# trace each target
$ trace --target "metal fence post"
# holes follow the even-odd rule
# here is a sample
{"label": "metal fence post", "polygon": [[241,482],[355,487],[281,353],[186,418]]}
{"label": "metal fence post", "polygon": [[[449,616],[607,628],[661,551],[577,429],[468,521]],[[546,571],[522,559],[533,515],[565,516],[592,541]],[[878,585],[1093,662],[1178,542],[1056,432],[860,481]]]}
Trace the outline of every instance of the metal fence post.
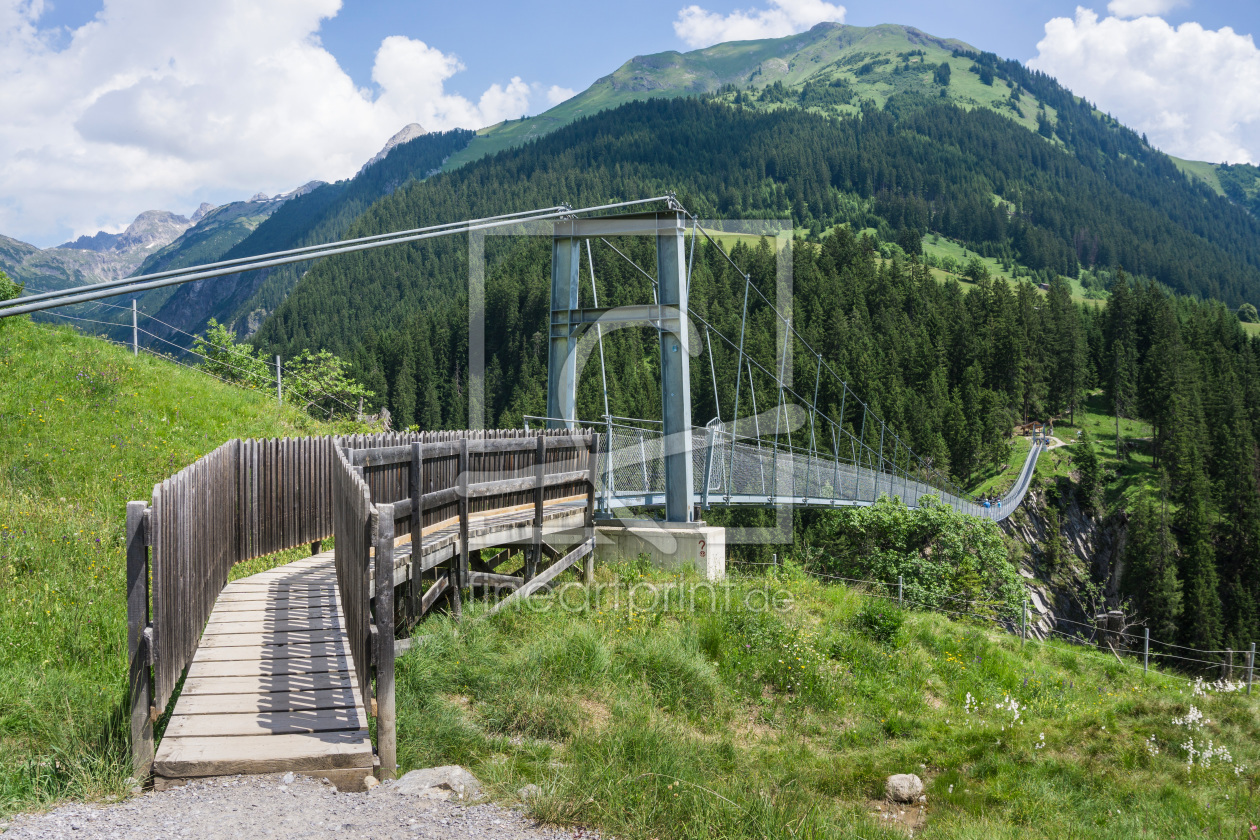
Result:
{"label": "metal fence post", "polygon": [[899,608],[903,606],[903,598],[904,586],[903,575],[898,575],[898,604]]}
{"label": "metal fence post", "polygon": [[1149,627],[1144,627],[1144,658],[1143,665],[1144,675],[1149,672],[1149,641],[1150,640]]}
{"label": "metal fence post", "polygon": [[1022,605],[1021,648],[1026,642],[1027,636],[1028,614],[1028,600],[1026,596]]}
{"label": "metal fence post", "polygon": [[1251,644],[1248,659],[1247,693],[1250,697],[1253,680],[1255,653],[1256,646],[1254,642]]}
{"label": "metal fence post", "polygon": [[604,509],[610,518],[612,514],[612,500],[614,488],[613,453],[612,449],[613,443],[612,420],[611,415],[606,415],[607,432],[605,441],[606,475],[604,494]]}
{"label": "metal fence post", "polygon": [[132,337],[133,355],[138,355],[138,323],[137,302],[134,298],[131,303],[132,327]]}
{"label": "metal fence post", "polygon": [[282,404],[282,391],[281,368],[281,358],[278,354],[275,358],[276,381],[277,395],[277,400],[278,404]]}

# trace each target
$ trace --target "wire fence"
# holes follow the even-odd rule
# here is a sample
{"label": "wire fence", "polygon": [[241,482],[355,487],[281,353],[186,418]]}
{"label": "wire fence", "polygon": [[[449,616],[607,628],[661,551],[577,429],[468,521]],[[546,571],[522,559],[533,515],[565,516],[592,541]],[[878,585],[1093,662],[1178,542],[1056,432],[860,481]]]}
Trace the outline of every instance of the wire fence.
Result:
{"label": "wire fence", "polygon": [[[956,618],[972,619],[990,624],[1006,633],[1019,635],[1024,642],[1044,645],[1054,638],[1092,650],[1109,663],[1164,679],[1185,682],[1188,676],[1154,669],[1152,665],[1174,667],[1192,677],[1217,677],[1210,685],[1230,691],[1245,689],[1249,696],[1254,676],[1254,646],[1249,650],[1206,650],[1165,642],[1152,637],[1105,629],[1098,626],[1056,616],[1050,611],[1036,612],[1026,603],[1014,605],[1006,601],[972,599],[965,595],[948,596],[940,600],[962,600],[966,606],[989,608],[988,612],[974,612],[965,608],[952,609],[907,597],[903,583],[854,578],[828,574],[805,568],[805,574],[820,581],[843,583],[865,588],[875,587],[878,591],[865,591],[866,595],[907,607],[934,612]],[[776,558],[773,563],[736,561],[733,567],[787,568]],[[1129,639],[1141,644],[1140,648],[1122,644],[1112,644],[1108,637]],[[1198,655],[1188,656],[1151,649],[1154,644]],[[1059,629],[1060,624],[1078,628],[1070,632]],[[1220,659],[1203,658],[1213,654],[1223,654]],[[1246,679],[1233,681],[1237,671]],[[1041,627],[1044,619],[1052,623]]]}
{"label": "wire fence", "polygon": [[[279,390],[297,394],[305,409],[315,405],[319,398],[330,400],[352,414],[358,414],[359,410],[338,397],[306,381],[297,386],[292,383],[296,377],[291,367],[280,363],[275,378],[231,363],[222,358],[213,358],[148,330],[137,326],[135,332],[167,345],[184,354],[202,359],[207,365],[191,365],[181,361],[172,354],[158,352],[136,340],[131,343],[123,342],[103,334],[92,334],[97,338],[137,352],[144,351],[150,355],[170,361],[192,370],[197,370],[223,383],[256,391],[280,385]],[[156,322],[205,346],[228,353],[235,349],[211,341],[207,338],[190,333],[153,316],[135,310],[136,315]],[[76,316],[50,310],[43,314],[72,321],[114,328],[128,328],[126,324]],[[209,365],[229,369],[240,374],[239,378],[228,378],[216,374],[208,369]],[[95,301],[91,305],[112,307],[127,312],[134,310],[101,301]],[[284,375],[289,372],[289,382],[284,384]]]}

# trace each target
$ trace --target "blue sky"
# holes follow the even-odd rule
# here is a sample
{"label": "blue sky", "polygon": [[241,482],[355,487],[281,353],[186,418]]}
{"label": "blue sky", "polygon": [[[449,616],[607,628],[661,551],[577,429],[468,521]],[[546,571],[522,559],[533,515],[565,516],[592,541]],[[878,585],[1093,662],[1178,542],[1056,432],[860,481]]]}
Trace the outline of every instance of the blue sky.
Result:
{"label": "blue sky", "polygon": [[910,24],[934,35],[956,38],[1043,70],[1174,155],[1199,160],[1260,163],[1260,52],[1250,34],[1260,32],[1260,4],[1209,0],[1017,0],[972,2],[909,0],[863,3],[840,0],[652,0],[610,5],[558,0],[541,4],[499,1],[402,3],[369,0],[0,0],[0,232],[43,247],[98,230],[119,231],[145,209],[191,213],[203,200],[217,205],[263,192],[273,196],[312,180],[348,178],[402,126],[416,121],[429,130],[478,127],[545,110],[638,54],[691,49],[725,40],[788,35],[826,19],[860,26],[888,23]]}
{"label": "blue sky", "polygon": [[[675,33],[671,25],[680,8],[689,3],[678,0],[640,0],[630,3],[595,4],[573,0],[527,3],[498,1],[401,3],[384,0],[346,0],[338,14],[321,25],[318,37],[358,86],[372,87],[371,69],[381,40],[391,35],[405,35],[457,56],[466,67],[449,81],[447,89],[474,99],[492,83],[503,83],[513,76],[580,91],[634,55],[689,48]],[[1079,3],[1068,0],[1019,0],[968,2],[953,0],[888,0],[846,4],[846,23],[861,26],[889,23],[910,24],[936,36],[959,39],[1000,56],[1024,61],[1035,55],[1048,19],[1073,16],[1078,4],[1104,11],[1105,2]],[[1260,34],[1260,2],[1206,2],[1200,0],[1173,8],[1161,16],[1172,25],[1194,20],[1210,30],[1230,26],[1241,34]],[[90,20],[102,9],[102,0],[51,0],[41,24],[74,29]],[[703,8],[724,14],[758,5],[754,2],[707,2]]]}

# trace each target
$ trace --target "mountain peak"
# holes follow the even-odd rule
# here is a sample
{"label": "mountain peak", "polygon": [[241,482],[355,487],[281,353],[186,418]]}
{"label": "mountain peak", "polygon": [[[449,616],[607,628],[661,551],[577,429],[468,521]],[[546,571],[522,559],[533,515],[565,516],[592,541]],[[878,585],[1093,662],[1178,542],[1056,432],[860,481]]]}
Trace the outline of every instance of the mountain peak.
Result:
{"label": "mountain peak", "polygon": [[169,211],[152,210],[141,213],[122,233],[113,234],[102,231],[90,236],[84,235],[73,241],[62,244],[60,248],[101,252],[112,251],[125,251],[136,247],[147,248],[168,244],[194,223],[187,218]]}
{"label": "mountain peak", "polygon": [[393,148],[397,146],[427,134],[427,130],[417,123],[410,123],[392,136],[386,143],[380,151],[363,165],[357,174],[361,173],[374,164],[385,158]]}

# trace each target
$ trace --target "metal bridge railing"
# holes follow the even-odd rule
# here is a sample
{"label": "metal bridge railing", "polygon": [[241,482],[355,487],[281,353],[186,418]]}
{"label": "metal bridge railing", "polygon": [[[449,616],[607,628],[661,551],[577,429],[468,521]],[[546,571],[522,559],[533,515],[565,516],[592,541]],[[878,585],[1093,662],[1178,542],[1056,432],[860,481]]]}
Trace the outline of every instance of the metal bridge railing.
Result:
{"label": "metal bridge railing", "polygon": [[[900,498],[907,505],[917,508],[928,495],[966,514],[997,521],[1005,520],[1018,506],[1028,491],[1042,444],[1036,439],[1013,488],[999,501],[988,506],[949,487],[943,488],[912,471],[893,467],[886,460],[884,470],[872,464],[788,445],[771,440],[735,437],[730,430],[712,423],[692,429],[693,491],[695,503],[704,506],[799,504],[809,506],[871,505],[881,496]],[[664,435],[657,422],[607,417],[602,421],[582,421],[582,426],[602,429],[596,496],[601,510],[610,513],[614,508],[657,505],[665,500]],[[530,416],[525,423],[544,421],[548,418]]]}

